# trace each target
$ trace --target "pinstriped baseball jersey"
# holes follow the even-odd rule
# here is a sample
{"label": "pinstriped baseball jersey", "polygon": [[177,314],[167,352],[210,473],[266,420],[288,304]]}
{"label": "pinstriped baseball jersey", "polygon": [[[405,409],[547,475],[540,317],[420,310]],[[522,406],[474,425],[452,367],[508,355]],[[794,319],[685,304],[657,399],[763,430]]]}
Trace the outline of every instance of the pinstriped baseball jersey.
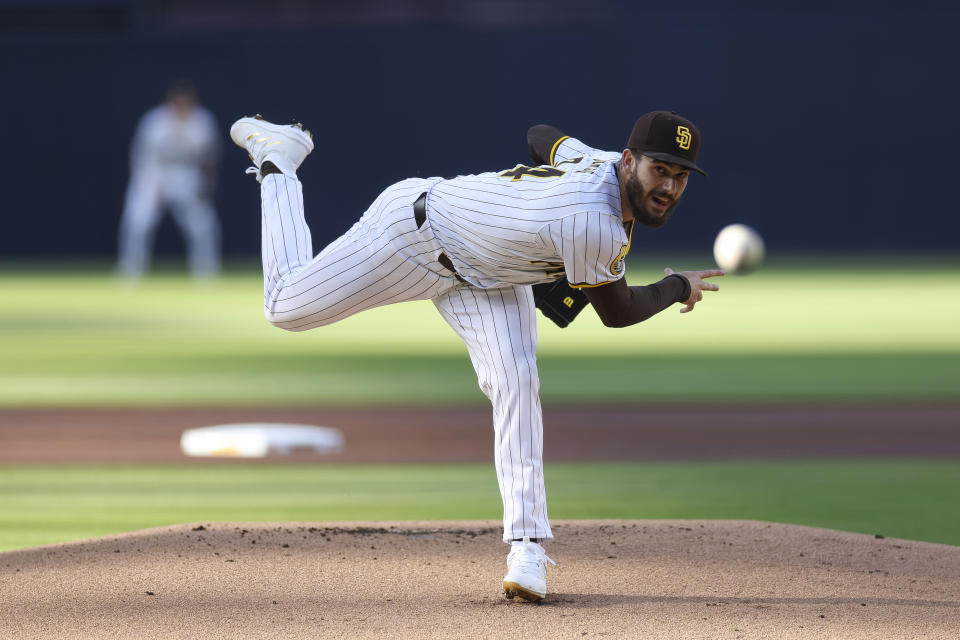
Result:
{"label": "pinstriped baseball jersey", "polygon": [[477,287],[489,288],[512,284],[532,284],[566,276],[572,286],[596,286],[620,279],[624,272],[623,259],[629,247],[630,239],[622,224],[619,186],[614,165],[621,155],[590,148],[568,137],[557,146],[555,166],[529,167],[521,165],[509,170],[462,176],[439,182],[428,192],[427,213],[437,238],[463,278]]}
{"label": "pinstriped baseball jersey", "polygon": [[561,163],[565,163],[578,158],[596,156],[601,154],[616,155],[615,160],[620,158],[620,154],[602,151],[588,146],[577,139],[568,136],[564,136],[557,141],[551,151],[550,164],[555,165]]}

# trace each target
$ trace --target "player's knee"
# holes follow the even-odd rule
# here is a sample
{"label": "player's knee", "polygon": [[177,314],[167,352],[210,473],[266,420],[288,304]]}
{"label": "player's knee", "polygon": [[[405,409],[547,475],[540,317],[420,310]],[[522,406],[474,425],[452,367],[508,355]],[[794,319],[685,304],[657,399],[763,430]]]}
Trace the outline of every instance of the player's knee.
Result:
{"label": "player's knee", "polygon": [[292,332],[302,331],[311,327],[305,316],[304,308],[296,308],[279,309],[279,301],[283,293],[283,287],[279,286],[268,293],[264,301],[264,317],[272,326]]}
{"label": "player's knee", "polygon": [[288,311],[280,312],[265,306],[264,311],[265,317],[270,324],[278,328],[293,332],[299,332],[335,323],[336,318],[327,318],[322,314],[316,312],[294,311]]}
{"label": "player's knee", "polygon": [[314,324],[309,324],[302,318],[292,317],[288,314],[275,314],[268,312],[265,315],[268,322],[275,327],[292,332],[301,332],[319,325]]}
{"label": "player's knee", "polygon": [[287,312],[279,312],[268,307],[265,307],[264,312],[265,318],[272,326],[292,332],[302,331],[310,328],[303,317],[299,314]]}

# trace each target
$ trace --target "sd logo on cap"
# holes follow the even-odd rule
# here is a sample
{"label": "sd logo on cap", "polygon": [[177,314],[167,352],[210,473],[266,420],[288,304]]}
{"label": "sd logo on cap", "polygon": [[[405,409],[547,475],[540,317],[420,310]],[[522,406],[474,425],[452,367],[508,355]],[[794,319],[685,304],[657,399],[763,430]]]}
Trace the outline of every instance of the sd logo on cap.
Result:
{"label": "sd logo on cap", "polygon": [[708,175],[696,163],[701,139],[699,131],[692,122],[671,111],[655,111],[643,115],[636,121],[626,146],[632,150],[655,159],[680,165],[697,171],[704,175]]}

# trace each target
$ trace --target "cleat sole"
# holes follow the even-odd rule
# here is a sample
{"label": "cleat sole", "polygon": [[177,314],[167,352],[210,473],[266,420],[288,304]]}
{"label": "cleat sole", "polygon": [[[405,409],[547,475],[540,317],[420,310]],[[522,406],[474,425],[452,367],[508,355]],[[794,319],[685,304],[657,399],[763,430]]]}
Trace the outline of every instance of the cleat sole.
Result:
{"label": "cleat sole", "polygon": [[530,602],[538,602],[544,600],[545,594],[538,593],[530,590],[514,582],[503,582],[503,591],[506,598],[511,599],[517,597]]}

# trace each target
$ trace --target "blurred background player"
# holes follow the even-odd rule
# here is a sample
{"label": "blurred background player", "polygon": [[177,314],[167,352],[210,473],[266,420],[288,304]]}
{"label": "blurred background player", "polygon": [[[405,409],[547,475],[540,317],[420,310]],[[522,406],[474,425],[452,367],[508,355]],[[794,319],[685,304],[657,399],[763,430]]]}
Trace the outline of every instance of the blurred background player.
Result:
{"label": "blurred background player", "polygon": [[149,110],[141,119],[136,129],[131,147],[131,173],[120,228],[118,273],[124,278],[138,279],[146,270],[156,228],[163,212],[168,209],[185,237],[190,271],[195,277],[208,278],[216,275],[220,267],[220,229],[213,203],[213,195],[220,152],[216,119],[210,112],[199,104],[194,86],[189,80],[182,79],[174,82],[168,90],[164,103]]}

